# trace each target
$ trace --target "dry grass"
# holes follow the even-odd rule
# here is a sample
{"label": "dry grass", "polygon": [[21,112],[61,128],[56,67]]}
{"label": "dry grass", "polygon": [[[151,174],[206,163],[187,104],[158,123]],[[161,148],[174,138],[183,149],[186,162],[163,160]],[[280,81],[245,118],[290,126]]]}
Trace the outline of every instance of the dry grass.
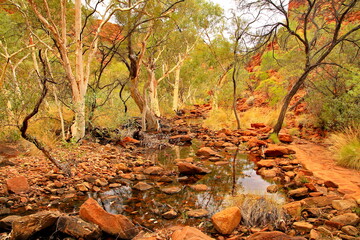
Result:
{"label": "dry grass", "polygon": [[276,123],[279,114],[279,110],[270,108],[252,108],[245,112],[240,115],[242,126],[244,128],[249,128],[251,123],[263,123],[269,126],[274,126]]}
{"label": "dry grass", "polygon": [[278,228],[287,221],[287,217],[284,213],[282,209],[282,205],[276,202],[275,200],[268,196],[260,195],[254,195],[249,194],[233,197],[230,201],[230,205],[235,205],[240,207],[242,216],[242,224],[248,227],[264,227],[270,225],[275,226],[273,227]]}
{"label": "dry grass", "polygon": [[226,128],[231,129],[235,129],[236,127],[236,120],[233,112],[232,109],[228,109],[218,108],[219,109],[215,109],[211,110],[207,118],[204,121],[202,126],[207,127],[213,130],[218,130]]}
{"label": "dry grass", "polygon": [[330,148],[334,155],[339,165],[355,169],[360,170],[360,124],[354,124],[354,126],[346,128],[341,132],[334,133],[330,136],[329,140],[333,146]]}

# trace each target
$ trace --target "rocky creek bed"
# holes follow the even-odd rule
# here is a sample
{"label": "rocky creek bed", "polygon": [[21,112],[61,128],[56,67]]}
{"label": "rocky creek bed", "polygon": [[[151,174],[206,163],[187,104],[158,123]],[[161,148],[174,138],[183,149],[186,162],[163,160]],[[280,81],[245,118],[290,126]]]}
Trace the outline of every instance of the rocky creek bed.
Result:
{"label": "rocky creek bed", "polygon": [[[186,118],[201,117],[210,108],[200,106],[185,115],[172,120],[161,133],[145,136],[139,141],[128,137],[112,144],[103,145],[86,140],[79,146],[60,147],[53,150],[55,157],[68,161],[74,176],[68,177],[52,167],[44,157],[20,156],[3,160],[0,170],[0,219],[1,239],[176,239],[359,239],[360,219],[359,199],[347,198],[337,191],[336,183],[315,178],[311,172],[303,168],[287,144],[293,141],[292,136],[285,134],[280,135],[281,145],[275,145],[267,138],[271,128],[262,124],[253,124],[251,129],[235,131],[225,130],[211,131],[196,124],[188,124]],[[159,147],[164,150],[155,150],[151,147]]]}

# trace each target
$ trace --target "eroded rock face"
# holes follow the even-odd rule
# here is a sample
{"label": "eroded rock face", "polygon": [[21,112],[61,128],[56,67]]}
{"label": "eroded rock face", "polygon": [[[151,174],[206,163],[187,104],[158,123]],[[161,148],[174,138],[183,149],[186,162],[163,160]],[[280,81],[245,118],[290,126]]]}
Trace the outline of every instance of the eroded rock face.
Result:
{"label": "eroded rock face", "polygon": [[293,237],[281,232],[277,231],[272,231],[274,232],[259,232],[252,235],[247,238],[247,240],[306,240],[306,238],[300,237]]}
{"label": "eroded rock face", "polygon": [[82,219],[88,222],[94,223],[98,225],[103,231],[114,236],[118,236],[123,239],[132,239],[138,232],[138,230],[132,222],[128,218],[124,216],[119,214],[117,215],[111,214],[107,212],[93,199],[89,198],[80,208],[79,214]]}
{"label": "eroded rock face", "polygon": [[60,213],[56,211],[43,211],[27,216],[21,217],[13,221],[11,235],[11,239],[18,240],[27,240],[31,236],[37,232],[42,230],[55,224],[59,217],[60,217]]}
{"label": "eroded rock face", "polygon": [[30,188],[27,178],[23,176],[18,176],[6,180],[6,184],[8,191],[16,194],[29,192]]}
{"label": "eroded rock face", "polygon": [[214,240],[214,239],[201,232],[201,231],[193,227],[186,226],[180,230],[175,231],[172,235],[172,240]]}
{"label": "eroded rock face", "polygon": [[99,226],[88,222],[86,222],[78,217],[72,216],[61,216],[58,221],[57,224],[57,230],[61,232],[65,233],[78,239],[81,238],[89,240],[94,239],[99,239],[101,235],[101,230]]}
{"label": "eroded rock face", "polygon": [[237,207],[230,207],[213,215],[211,219],[216,230],[222,234],[231,234],[234,230],[239,224],[241,220],[241,213],[239,208]]}

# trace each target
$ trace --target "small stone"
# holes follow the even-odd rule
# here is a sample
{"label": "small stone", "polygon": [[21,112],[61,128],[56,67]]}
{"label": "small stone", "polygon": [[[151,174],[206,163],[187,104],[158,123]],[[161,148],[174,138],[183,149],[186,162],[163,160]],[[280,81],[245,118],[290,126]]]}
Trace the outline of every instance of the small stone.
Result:
{"label": "small stone", "polygon": [[288,195],[291,197],[295,197],[295,198],[307,196],[308,194],[308,188],[304,187],[303,188],[299,188],[292,190],[291,189],[288,193]]}
{"label": "small stone", "polygon": [[181,174],[188,175],[203,174],[210,173],[211,171],[207,169],[200,167],[197,166],[193,164],[184,162],[180,162],[176,164],[178,167],[178,169]]}
{"label": "small stone", "polygon": [[209,187],[204,184],[197,184],[193,185],[190,185],[190,188],[196,191],[205,191],[209,190]]}
{"label": "small stone", "polygon": [[345,225],[352,225],[354,226],[359,223],[360,219],[358,215],[354,213],[346,213],[332,218],[329,220],[335,222]]}
{"label": "small stone", "polygon": [[176,211],[172,209],[162,214],[162,217],[169,220],[169,219],[173,219],[177,217],[178,215]]}
{"label": "small stone", "polygon": [[296,202],[291,202],[284,205],[283,206],[284,211],[290,215],[294,218],[300,218],[301,214],[301,203],[298,201],[294,201]]}
{"label": "small stone", "polygon": [[311,224],[307,222],[301,221],[303,222],[294,222],[293,225],[294,228],[299,231],[306,232],[310,232],[311,228],[312,230],[314,226]]}
{"label": "small stone", "polygon": [[291,143],[293,140],[293,138],[290,134],[280,133],[279,132],[278,137],[281,142],[287,143]]}
{"label": "small stone", "polygon": [[197,210],[193,210],[187,211],[187,214],[189,217],[200,218],[208,216],[209,212],[205,209],[195,209]]}
{"label": "small stone", "polygon": [[337,210],[345,210],[355,208],[358,206],[355,200],[349,199],[347,200],[333,200],[332,203],[333,208],[335,208]]}
{"label": "small stone", "polygon": [[86,192],[89,190],[83,183],[81,184],[76,185],[76,189],[79,191]]}
{"label": "small stone", "polygon": [[327,188],[338,188],[339,187],[338,184],[335,183],[331,181],[325,181],[324,184]]}
{"label": "small stone", "polygon": [[172,235],[171,238],[173,240],[204,240],[216,240],[212,238],[203,233],[199,230],[193,227],[186,226],[180,230],[176,230]]}
{"label": "small stone", "polygon": [[218,156],[218,153],[210,148],[208,147],[204,147],[200,148],[197,152],[196,155],[201,156],[207,158],[209,158],[211,156]]}
{"label": "small stone", "polygon": [[280,157],[286,155],[295,153],[295,151],[289,148],[281,146],[272,145],[264,151],[265,156],[268,157]]}
{"label": "small stone", "polygon": [[271,169],[268,169],[262,168],[259,170],[259,174],[265,178],[272,178],[276,177],[278,172],[275,168]]}
{"label": "small stone", "polygon": [[23,176],[18,176],[6,180],[6,183],[8,191],[11,192],[16,193],[14,194],[24,193],[28,192],[30,189],[27,178]]}
{"label": "small stone", "polygon": [[161,191],[167,194],[172,194],[179,193],[182,189],[179,187],[174,186],[172,187],[162,188]]}
{"label": "small stone", "polygon": [[108,181],[104,178],[98,178],[100,179],[96,179],[94,183],[95,185],[99,187],[103,187],[108,185]]}
{"label": "small stone", "polygon": [[234,230],[239,224],[241,220],[241,213],[239,208],[237,207],[229,207],[213,215],[211,219],[213,223],[215,228],[219,233],[224,234],[231,234]]}
{"label": "small stone", "polygon": [[296,175],[296,173],[292,171],[287,171],[289,172],[285,172],[285,175],[289,177],[290,178],[294,178]]}
{"label": "small stone", "polygon": [[279,188],[277,185],[271,185],[267,187],[267,192],[271,193],[275,193],[278,192]]}
{"label": "small stone", "polygon": [[346,234],[353,236],[355,236],[359,235],[359,231],[356,227],[352,226],[345,226],[343,227],[342,227],[341,231],[345,233]]}
{"label": "small stone", "polygon": [[156,166],[152,166],[152,167],[147,168],[144,170],[144,174],[151,175],[161,175],[164,171],[165,170],[161,167]]}
{"label": "small stone", "polygon": [[252,235],[245,239],[248,240],[306,240],[306,238],[300,237],[294,237],[278,231],[275,231],[271,232],[259,232]]}
{"label": "small stone", "polygon": [[144,182],[138,182],[137,184],[132,187],[135,189],[141,191],[145,191],[150,189],[153,188],[152,186]]}
{"label": "small stone", "polygon": [[262,167],[271,168],[276,166],[276,162],[273,160],[261,160],[257,162],[256,165],[260,168]]}

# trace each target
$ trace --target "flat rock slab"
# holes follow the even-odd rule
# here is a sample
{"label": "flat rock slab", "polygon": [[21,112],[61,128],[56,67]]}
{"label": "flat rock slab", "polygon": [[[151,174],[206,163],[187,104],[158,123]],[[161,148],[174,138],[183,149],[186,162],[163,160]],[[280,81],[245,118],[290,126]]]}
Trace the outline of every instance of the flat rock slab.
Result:
{"label": "flat rock slab", "polygon": [[150,189],[154,187],[152,186],[151,185],[144,182],[139,182],[133,186],[133,190],[134,189],[141,191],[145,191]]}
{"label": "flat rock slab", "polygon": [[210,237],[199,230],[193,227],[186,226],[180,230],[177,230],[172,234],[171,239],[174,240],[215,240],[215,239]]}
{"label": "flat rock slab", "polygon": [[99,239],[101,235],[101,230],[99,226],[92,223],[87,222],[78,217],[74,216],[62,216],[58,219],[57,226],[57,230],[64,233],[77,238],[78,239],[82,238],[83,239],[92,240]]}
{"label": "flat rock slab", "polygon": [[162,188],[161,191],[167,194],[174,194],[179,193],[182,189],[182,188],[174,186],[175,187],[172,187]]}
{"label": "flat rock slab", "polygon": [[252,235],[247,238],[247,240],[306,240],[306,238],[300,237],[296,237],[290,236],[284,233],[276,231],[272,231],[274,232],[259,232]]}
{"label": "flat rock slab", "polygon": [[187,215],[190,217],[196,218],[200,218],[208,216],[209,212],[205,209],[195,209],[197,210],[193,210],[187,211]]}
{"label": "flat rock slab", "polygon": [[18,176],[6,180],[6,185],[9,192],[12,192],[16,194],[29,192],[30,188],[27,178],[23,176]]}
{"label": "flat rock slab", "polygon": [[37,232],[42,230],[55,224],[60,216],[60,212],[54,211],[43,211],[37,213],[19,218],[13,221],[12,225],[11,238],[12,239],[20,240],[24,240],[28,239],[34,234]]}

